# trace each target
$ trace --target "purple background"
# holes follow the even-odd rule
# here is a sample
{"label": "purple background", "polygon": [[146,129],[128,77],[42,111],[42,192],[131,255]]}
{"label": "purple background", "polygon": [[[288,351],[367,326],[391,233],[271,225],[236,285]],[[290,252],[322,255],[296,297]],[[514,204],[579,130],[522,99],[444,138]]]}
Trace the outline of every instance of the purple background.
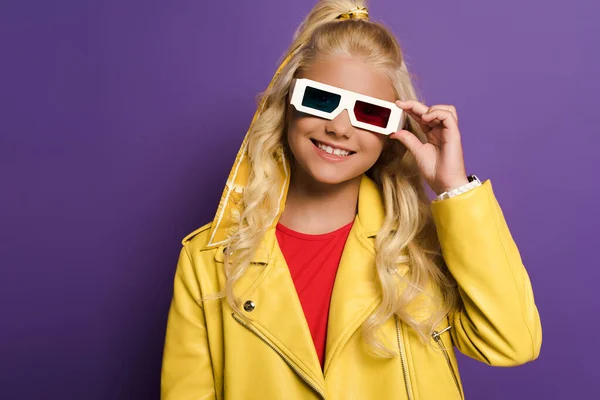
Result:
{"label": "purple background", "polygon": [[[251,2],[117,0],[1,0],[0,5],[0,394],[1,399],[157,399],[163,338],[180,238],[211,219],[230,167],[254,111],[256,94],[266,87],[293,32],[315,1],[255,0]],[[598,72],[599,4],[588,0],[412,1],[379,0],[371,5],[372,18],[386,22],[398,36],[427,103],[451,103],[458,108],[468,171],[492,182],[532,280],[545,334],[540,359],[518,368],[492,368],[461,356],[460,365],[468,399],[569,399],[600,398],[598,296],[598,159]]]}

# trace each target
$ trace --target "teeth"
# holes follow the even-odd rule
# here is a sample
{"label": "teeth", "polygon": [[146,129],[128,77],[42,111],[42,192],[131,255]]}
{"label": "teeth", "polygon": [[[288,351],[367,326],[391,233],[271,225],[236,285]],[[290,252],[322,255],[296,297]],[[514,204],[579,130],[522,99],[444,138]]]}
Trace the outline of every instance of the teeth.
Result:
{"label": "teeth", "polygon": [[319,142],[316,142],[318,147],[329,154],[331,154],[339,156],[346,156],[350,155],[350,152],[336,148],[335,149],[329,146],[324,145]]}

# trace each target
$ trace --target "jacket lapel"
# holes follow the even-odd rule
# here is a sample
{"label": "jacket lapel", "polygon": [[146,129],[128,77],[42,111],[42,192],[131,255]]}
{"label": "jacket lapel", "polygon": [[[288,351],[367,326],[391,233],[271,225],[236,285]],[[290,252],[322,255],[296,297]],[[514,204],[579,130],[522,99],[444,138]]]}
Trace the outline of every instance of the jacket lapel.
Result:
{"label": "jacket lapel", "polygon": [[357,217],[347,240],[338,269],[331,299],[327,335],[324,373],[325,377],[329,369],[350,338],[379,304],[381,299],[376,269],[374,238],[381,227],[384,219],[384,210],[380,193],[375,183],[364,175],[360,186]]}
{"label": "jacket lapel", "polygon": [[240,280],[240,286],[236,285],[236,294],[241,299],[242,305],[246,302],[251,301],[255,308],[250,311],[243,311],[248,320],[244,321],[248,328],[256,334],[286,361],[291,368],[310,386],[324,397],[325,389],[325,383],[321,367],[307,322],[286,262],[277,243],[274,228],[267,232],[263,241],[263,251],[258,252],[250,268],[259,268],[263,270],[258,275],[254,274],[254,279],[246,280],[244,275]]}

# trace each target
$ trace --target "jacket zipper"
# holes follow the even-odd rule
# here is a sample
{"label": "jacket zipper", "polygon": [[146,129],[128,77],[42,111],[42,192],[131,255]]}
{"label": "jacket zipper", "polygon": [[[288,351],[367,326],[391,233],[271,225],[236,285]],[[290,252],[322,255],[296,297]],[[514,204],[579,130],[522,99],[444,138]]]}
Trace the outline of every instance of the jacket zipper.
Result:
{"label": "jacket zipper", "polygon": [[396,315],[394,315],[396,326],[398,344],[401,361],[403,374],[405,385],[407,397],[408,400],[413,400],[411,384],[409,375],[407,359],[406,358],[405,348],[403,342],[403,338],[400,327],[398,319]]}
{"label": "jacket zipper", "polygon": [[438,345],[442,352],[445,358],[450,371],[453,378],[460,397],[462,399],[464,399],[459,383],[458,378],[454,370],[449,356],[442,339],[441,338],[441,334],[445,332],[451,328],[450,325],[439,332],[434,330],[432,336],[435,341]]}
{"label": "jacket zipper", "polygon": [[313,383],[311,379],[299,370],[293,362],[284,354],[269,340],[261,333],[252,326],[243,321],[241,318],[234,313],[232,313],[233,318],[246,328],[252,332],[256,335],[266,344],[273,350],[301,377],[303,381],[311,387],[314,391],[318,393],[323,400],[326,399],[325,395],[317,385]]}

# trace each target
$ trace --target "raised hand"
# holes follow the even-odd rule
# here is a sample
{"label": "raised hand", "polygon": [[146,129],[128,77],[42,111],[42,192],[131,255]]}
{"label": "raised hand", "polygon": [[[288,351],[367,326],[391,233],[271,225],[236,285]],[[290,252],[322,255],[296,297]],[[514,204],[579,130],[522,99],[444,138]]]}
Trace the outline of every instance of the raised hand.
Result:
{"label": "raised hand", "polygon": [[436,105],[429,107],[415,100],[399,101],[395,104],[413,118],[420,126],[427,138],[427,143],[423,143],[411,132],[403,129],[391,134],[390,137],[400,141],[415,157],[421,174],[432,189],[437,195],[462,185],[468,183],[464,162],[460,133],[458,126],[458,119],[455,107],[451,105]]}

